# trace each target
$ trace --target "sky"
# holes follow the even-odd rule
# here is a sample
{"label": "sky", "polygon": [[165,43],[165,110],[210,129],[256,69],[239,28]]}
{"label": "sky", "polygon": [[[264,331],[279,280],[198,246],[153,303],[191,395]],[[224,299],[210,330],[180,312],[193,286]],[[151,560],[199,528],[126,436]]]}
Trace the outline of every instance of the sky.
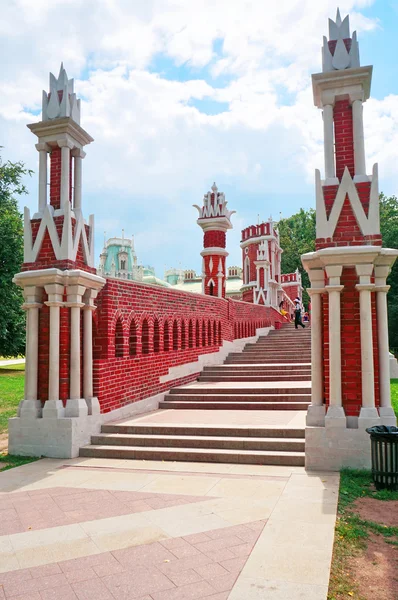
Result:
{"label": "sky", "polygon": [[[49,71],[57,75],[61,60],[82,102],[81,124],[94,139],[83,162],[83,214],[95,214],[95,250],[97,264],[105,237],[134,235],[139,263],[154,266],[159,277],[167,267],[201,269],[202,232],[196,223],[197,211],[191,205],[198,204],[214,182],[226,195],[229,209],[237,211],[227,241],[228,265],[241,265],[240,234],[242,228],[273,216],[275,220],[315,206],[314,168],[323,169],[322,117],[312,100],[311,73],[321,72],[321,44],[328,30],[328,17],[335,18],[337,3],[328,0],[53,0],[0,0],[0,141],[2,160],[21,160],[36,173],[26,181],[29,193],[20,203],[36,211],[38,158],[36,139],[25,125],[40,120],[42,89],[48,90]],[[388,194],[398,194],[398,39],[398,0],[340,0],[339,5],[342,17],[350,13],[351,32],[357,29],[362,66],[374,64],[371,98],[364,105],[364,119],[368,174],[374,162],[379,162],[380,190]]]}

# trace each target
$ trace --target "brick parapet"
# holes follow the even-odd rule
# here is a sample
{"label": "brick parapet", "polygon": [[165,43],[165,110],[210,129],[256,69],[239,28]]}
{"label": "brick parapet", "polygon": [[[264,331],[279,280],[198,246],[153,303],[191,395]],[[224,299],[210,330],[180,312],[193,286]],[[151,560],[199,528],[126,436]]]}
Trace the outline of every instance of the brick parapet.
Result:
{"label": "brick parapet", "polygon": [[[256,329],[273,325],[284,320],[279,312],[269,307],[264,307],[235,300],[199,295],[142,284],[136,282],[108,280],[96,301],[97,308],[94,321],[94,393],[99,399],[102,412],[108,412],[125,405],[163,392],[172,387],[193,381],[197,378],[197,372],[166,383],[159,382],[161,377],[168,374],[170,368],[194,362],[203,354],[218,352],[223,342],[255,335]],[[121,350],[117,356],[115,340],[117,325],[122,333]],[[145,330],[145,344],[143,337],[143,324],[145,320],[148,326]]]}

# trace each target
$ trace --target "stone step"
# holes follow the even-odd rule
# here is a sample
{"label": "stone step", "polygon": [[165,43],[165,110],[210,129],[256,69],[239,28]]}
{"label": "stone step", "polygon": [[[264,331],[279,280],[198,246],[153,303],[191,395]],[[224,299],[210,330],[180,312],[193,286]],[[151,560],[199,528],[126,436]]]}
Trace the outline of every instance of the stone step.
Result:
{"label": "stone step", "polygon": [[220,402],[224,401],[228,402],[232,401],[237,402],[275,402],[279,403],[284,402],[303,402],[310,403],[311,399],[311,394],[286,394],[282,395],[270,394],[242,394],[236,393],[233,389],[229,394],[206,394],[202,393],[184,394],[169,394],[165,396],[164,401],[198,401],[196,402],[203,401]]}
{"label": "stone step", "polygon": [[246,370],[248,368],[255,371],[264,371],[265,372],[277,370],[279,372],[299,370],[307,370],[311,372],[311,363],[276,363],[254,363],[253,364],[247,363],[242,364],[236,363],[232,365],[225,363],[216,367],[209,366],[204,368],[204,370],[217,368],[224,369]]}
{"label": "stone step", "polygon": [[159,402],[159,408],[164,409],[185,409],[218,410],[284,410],[295,411],[308,410],[309,402],[249,402],[219,401],[210,402],[204,401],[200,402],[188,399],[183,401],[172,400],[169,396],[167,400]]}
{"label": "stone step", "polygon": [[[263,356],[257,357],[249,357],[242,355],[232,357],[228,357],[224,362],[224,364],[229,365],[237,363],[242,365],[245,364],[273,364],[277,360],[281,360],[280,358],[262,357]],[[290,358],[292,359],[285,359],[285,363],[290,364],[295,363],[296,359]],[[309,360],[306,357],[305,360]]]}
{"label": "stone step", "polygon": [[[238,373],[234,374],[203,374],[198,377],[198,381],[203,382],[213,382],[217,381],[224,382],[228,381],[231,382],[245,382],[268,381],[272,382],[283,381],[289,381],[293,378],[288,375],[278,374],[280,375],[268,375],[256,374],[252,375],[248,374],[241,374]],[[311,374],[298,374],[294,376],[294,380],[299,381],[311,381]]]}
{"label": "stone step", "polygon": [[304,452],[305,446],[305,440],[286,438],[246,437],[230,437],[221,435],[217,436],[200,436],[184,435],[178,436],[146,434],[148,435],[113,433],[115,434],[101,434],[92,436],[91,441],[92,445],[125,446],[141,446],[149,448],[153,447],[182,448],[197,448],[243,450],[262,450],[286,452]]}
{"label": "stone step", "polygon": [[299,428],[262,427],[254,426],[224,425],[219,425],[181,424],[128,424],[109,423],[102,425],[101,432],[110,434],[114,433],[127,434],[150,435],[175,436],[213,436],[240,437],[246,438],[251,437],[282,438],[287,437],[290,439],[305,439],[305,428]]}
{"label": "stone step", "polygon": [[168,396],[179,394],[189,395],[194,394],[208,395],[209,394],[241,394],[247,395],[256,394],[262,394],[271,395],[275,394],[280,395],[301,394],[310,395],[311,391],[311,385],[287,386],[283,385],[270,387],[266,386],[249,386],[235,387],[229,386],[219,387],[215,385],[207,384],[190,384],[186,386],[172,388],[168,393]]}
{"label": "stone step", "polygon": [[148,460],[156,460],[161,461],[166,460],[177,461],[230,463],[296,466],[304,466],[305,456],[304,452],[278,452],[261,450],[244,450],[185,448],[176,448],[152,447],[150,448],[134,446],[89,445],[80,449],[80,457],[87,457],[131,459]]}

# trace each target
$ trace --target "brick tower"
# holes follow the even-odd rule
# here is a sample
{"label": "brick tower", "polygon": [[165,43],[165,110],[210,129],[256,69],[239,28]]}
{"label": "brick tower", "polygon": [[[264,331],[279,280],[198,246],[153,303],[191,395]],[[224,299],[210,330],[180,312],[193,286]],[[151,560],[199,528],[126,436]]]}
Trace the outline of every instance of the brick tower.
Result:
{"label": "brick tower", "polygon": [[195,204],[194,207],[198,209],[199,217],[197,222],[204,232],[204,240],[203,244],[204,248],[200,255],[203,257],[202,266],[202,290],[203,294],[225,298],[227,273],[226,270],[226,258],[229,254],[226,250],[226,233],[228,229],[232,229],[231,216],[237,211],[228,211],[227,204],[224,193],[218,191],[216,184],[214,183],[210,191],[204,195],[202,208]]}
{"label": "brick tower", "polygon": [[386,278],[398,252],[382,247],[379,220],[379,197],[377,164],[373,168],[373,175],[366,175],[363,121],[363,103],[369,98],[372,72],[372,66],[360,66],[356,32],[350,37],[349,16],[342,20],[338,10],[336,21],[329,20],[329,40],[323,39],[323,72],[312,76],[315,105],[323,110],[325,179],[321,180],[320,172],[316,170],[316,252],[301,256],[311,282],[312,326],[312,401],[307,417],[306,465],[310,468],[339,468],[343,466],[370,466],[369,440],[364,428],[377,424],[395,424],[396,420],[391,406],[390,395],[386,286]]}
{"label": "brick tower", "polygon": [[[43,92],[42,121],[27,126],[39,138],[36,147],[39,153],[39,183],[37,212],[31,217],[27,207],[24,214],[24,262],[20,273],[13,279],[23,290],[27,315],[26,369],[25,394],[19,408],[18,417],[10,421],[10,452],[17,454],[33,454],[39,447],[42,455],[65,456],[74,454],[99,412],[98,400],[93,397],[92,340],[92,317],[96,295],[106,281],[97,275],[94,265],[93,230],[93,215],[86,224],[82,211],[82,162],[85,155],[83,148],[93,140],[80,125],[80,102],[74,92],[74,81],[69,79],[62,64],[58,78],[50,74],[50,93]],[[50,165],[49,187],[48,182],[48,161]]]}
{"label": "brick tower", "polygon": [[241,246],[242,250],[243,283],[242,290],[242,299],[247,302],[277,307],[282,296],[281,277],[281,259],[282,251],[279,244],[279,234],[271,217],[268,222],[250,226],[242,230]]}

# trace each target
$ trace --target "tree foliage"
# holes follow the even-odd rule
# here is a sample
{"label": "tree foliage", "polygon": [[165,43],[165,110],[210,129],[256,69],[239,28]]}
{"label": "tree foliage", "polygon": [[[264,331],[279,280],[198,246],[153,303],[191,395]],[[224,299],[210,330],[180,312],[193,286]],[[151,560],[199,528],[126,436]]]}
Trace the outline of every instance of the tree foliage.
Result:
{"label": "tree foliage", "polygon": [[[386,197],[382,192],[380,195],[380,225],[383,242],[383,247],[394,248],[398,248],[398,200],[396,196]],[[397,259],[386,282],[391,286],[387,296],[388,304],[389,332],[390,348],[398,348],[398,259]]]}
{"label": "tree foliage", "polygon": [[[309,278],[301,263],[301,255],[315,250],[315,209],[306,210],[301,209],[298,213],[283,219],[279,223],[280,243],[283,250],[282,259],[282,273],[294,272],[298,267],[302,275],[303,288],[310,287]],[[381,192],[380,197],[380,226],[383,239],[383,247],[398,248],[398,200],[396,196],[387,197]],[[390,274],[387,282],[391,286],[388,296],[390,348],[398,348],[398,259]],[[309,298],[305,291],[304,295],[304,302],[307,303]]]}
{"label": "tree foliage", "polygon": [[[282,273],[292,273],[298,268],[302,276],[302,281],[304,289],[310,287],[308,275],[304,269],[301,260],[301,255],[315,250],[315,239],[316,235],[315,228],[315,210],[311,209],[307,211],[301,208],[298,213],[288,218],[281,219],[279,223],[280,245],[283,250],[281,264]],[[303,293],[305,305],[309,302],[309,297],[306,291]]]}
{"label": "tree foliage", "polygon": [[22,162],[13,163],[9,162],[3,163],[0,156],[0,355],[5,357],[16,356],[24,352],[25,346],[25,316],[21,306],[23,301],[22,292],[12,281],[15,274],[19,272],[23,259],[23,220],[18,208],[17,197],[28,192],[23,183],[24,176],[31,173]]}

